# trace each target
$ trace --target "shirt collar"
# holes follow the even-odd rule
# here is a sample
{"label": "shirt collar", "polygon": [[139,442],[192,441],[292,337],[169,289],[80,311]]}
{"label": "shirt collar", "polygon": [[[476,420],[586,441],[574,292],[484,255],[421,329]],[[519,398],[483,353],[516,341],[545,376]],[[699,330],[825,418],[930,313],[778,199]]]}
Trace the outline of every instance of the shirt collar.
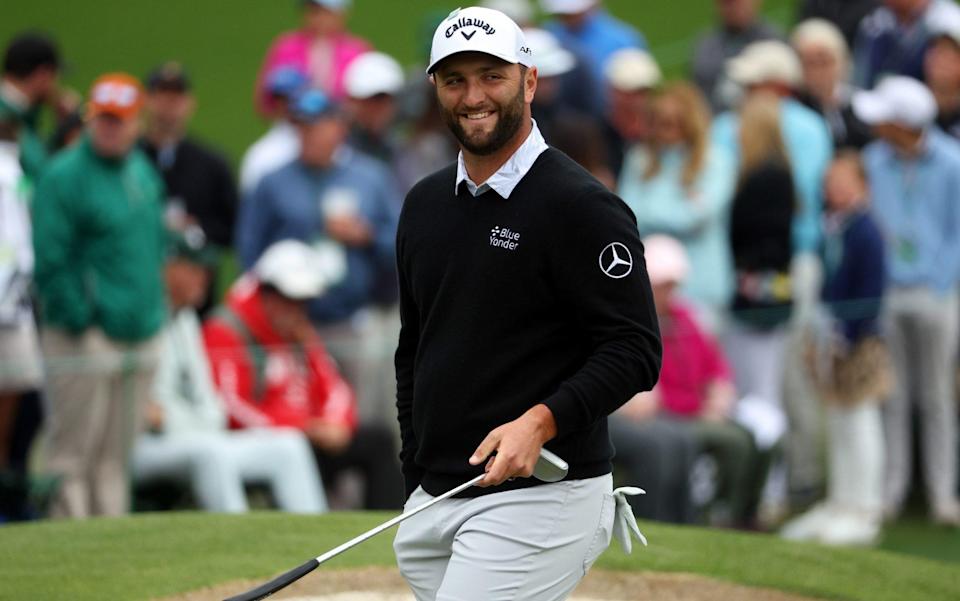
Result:
{"label": "shirt collar", "polygon": [[458,192],[461,184],[465,182],[468,190],[474,198],[492,189],[505,199],[507,199],[538,158],[548,147],[534,120],[531,131],[524,142],[506,162],[489,178],[479,186],[468,177],[462,150],[458,156],[457,178],[455,183],[454,194]]}

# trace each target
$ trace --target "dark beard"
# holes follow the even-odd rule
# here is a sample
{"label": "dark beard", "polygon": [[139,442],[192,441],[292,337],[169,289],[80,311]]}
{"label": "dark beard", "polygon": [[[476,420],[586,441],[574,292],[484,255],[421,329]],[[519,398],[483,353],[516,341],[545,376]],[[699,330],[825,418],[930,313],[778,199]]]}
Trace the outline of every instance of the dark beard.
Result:
{"label": "dark beard", "polygon": [[509,104],[497,107],[499,111],[499,117],[493,131],[487,138],[479,143],[475,143],[469,139],[465,130],[461,125],[455,112],[441,110],[442,116],[445,123],[457,139],[463,148],[473,154],[483,156],[492,154],[500,149],[512,139],[519,129],[522,123],[524,112],[525,98],[522,84],[517,94]]}

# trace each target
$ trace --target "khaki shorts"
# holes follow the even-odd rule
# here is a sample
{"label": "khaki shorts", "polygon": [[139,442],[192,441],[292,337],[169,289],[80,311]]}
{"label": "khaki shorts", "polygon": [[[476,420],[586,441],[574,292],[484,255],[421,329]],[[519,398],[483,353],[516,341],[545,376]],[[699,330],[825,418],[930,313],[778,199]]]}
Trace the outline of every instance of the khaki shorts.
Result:
{"label": "khaki shorts", "polygon": [[43,379],[42,362],[37,332],[32,318],[11,326],[0,326],[0,392],[24,392],[40,388]]}

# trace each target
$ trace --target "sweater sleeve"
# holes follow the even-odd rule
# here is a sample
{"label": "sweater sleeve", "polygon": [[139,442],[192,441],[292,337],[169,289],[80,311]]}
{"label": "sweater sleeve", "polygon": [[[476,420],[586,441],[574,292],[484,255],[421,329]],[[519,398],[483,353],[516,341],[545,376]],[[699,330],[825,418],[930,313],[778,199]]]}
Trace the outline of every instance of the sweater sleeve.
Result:
{"label": "sweater sleeve", "polygon": [[556,420],[558,437],[589,427],[613,412],[636,393],[652,389],[658,380],[662,351],[658,326],[641,243],[634,220],[628,208],[613,194],[593,188],[583,197],[571,203],[564,203],[565,213],[552,267],[562,302],[570,313],[573,326],[582,332],[591,347],[583,365],[544,401]]}
{"label": "sweater sleeve", "polygon": [[396,251],[399,276],[399,305],[401,324],[398,346],[395,355],[395,363],[397,383],[397,412],[401,435],[401,446],[400,457],[405,484],[406,497],[409,497],[418,486],[423,476],[423,470],[416,465],[415,460],[418,443],[414,432],[412,411],[413,407],[415,360],[419,343],[420,329],[419,312],[412,295],[408,280],[409,274],[404,263],[404,219],[408,210],[408,204],[401,215],[397,236]]}
{"label": "sweater sleeve", "polygon": [[85,273],[79,251],[80,242],[74,210],[76,205],[64,190],[65,182],[54,172],[49,172],[40,181],[34,198],[33,215],[33,241],[35,257],[34,275],[41,304],[43,317],[46,322],[62,327],[71,332],[77,333],[85,329],[92,319],[93,307],[85,281]]}

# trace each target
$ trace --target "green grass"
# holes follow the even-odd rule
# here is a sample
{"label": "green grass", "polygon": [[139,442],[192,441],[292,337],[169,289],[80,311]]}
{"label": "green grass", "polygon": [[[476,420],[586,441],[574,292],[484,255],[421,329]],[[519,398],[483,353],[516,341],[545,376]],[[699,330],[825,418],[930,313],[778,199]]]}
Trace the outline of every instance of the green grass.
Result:
{"label": "green grass", "polygon": [[[141,76],[158,63],[169,59],[181,60],[193,74],[200,107],[193,126],[197,134],[223,148],[234,162],[265,127],[252,110],[252,90],[256,72],[268,45],[277,33],[295,27],[299,21],[296,0],[163,0],[79,0],[9,1],[5,3],[0,22],[0,44],[5,44],[15,32],[28,28],[46,30],[58,38],[71,67],[65,78],[66,83],[85,93],[96,75],[111,70],[125,70]],[[670,2],[608,0],[609,9],[642,30],[669,74],[679,75],[685,66],[693,37],[712,22],[712,2],[705,0],[674,0]],[[424,30],[424,18],[431,12],[443,13],[466,3],[458,0],[357,0],[351,19],[352,29],[406,64],[421,62],[431,33]],[[784,25],[792,18],[794,0],[767,0],[764,5],[767,15]]]}
{"label": "green grass", "polygon": [[[138,600],[159,597],[233,580],[264,578],[292,567],[386,520],[388,513],[340,513],[317,517],[292,516],[275,513],[255,513],[244,516],[183,513],[142,515],[120,519],[38,523],[0,528],[0,599]],[[770,587],[827,599],[875,601],[925,601],[955,598],[960,586],[960,572],[955,565],[878,551],[839,550],[787,543],[773,537],[651,524],[641,524],[652,545],[627,557],[617,549],[608,550],[597,567],[615,570],[652,570],[696,573],[743,584]],[[324,568],[341,568],[365,565],[393,565],[391,531],[373,539],[329,562]]]}

